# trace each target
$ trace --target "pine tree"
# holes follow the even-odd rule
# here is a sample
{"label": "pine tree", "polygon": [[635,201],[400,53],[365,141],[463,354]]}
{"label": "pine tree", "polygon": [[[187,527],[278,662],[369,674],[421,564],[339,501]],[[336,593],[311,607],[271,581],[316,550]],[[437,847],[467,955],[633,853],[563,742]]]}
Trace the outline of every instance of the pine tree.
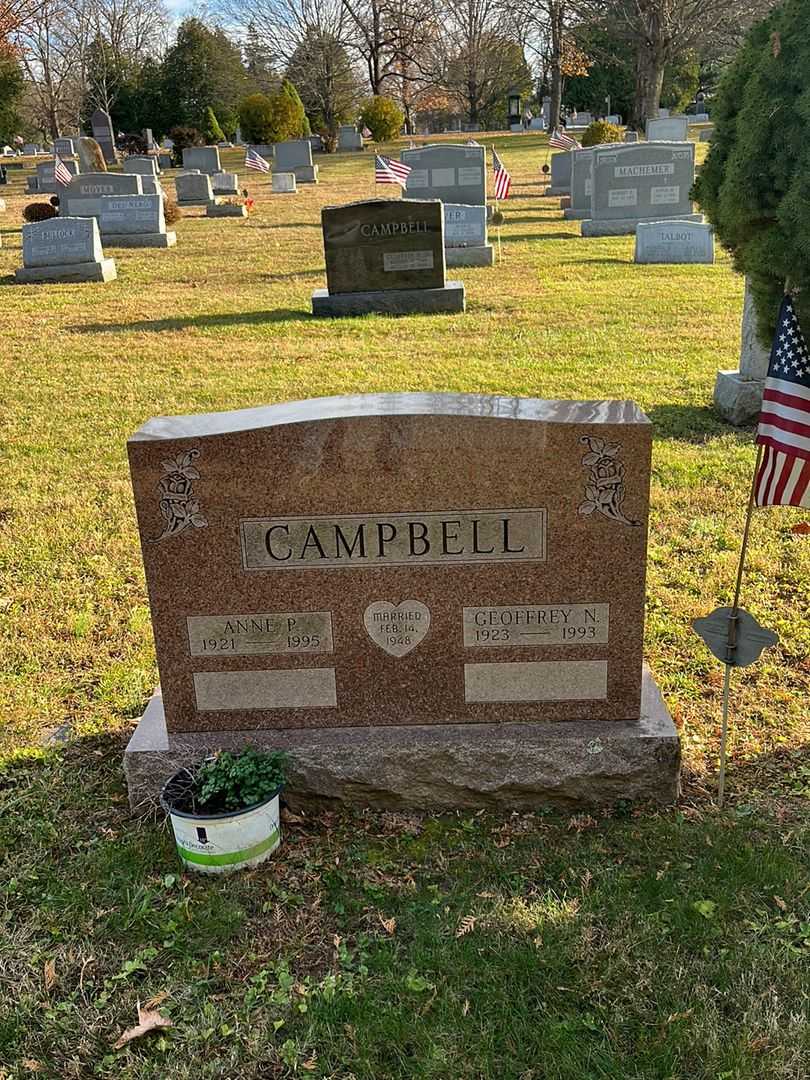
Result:
{"label": "pine tree", "polygon": [[784,286],[802,291],[795,297],[805,326],[810,326],[810,138],[810,0],[788,0],[752,29],[724,77],[711,109],[715,126],[710,151],[693,192],[724,246],[731,252],[736,270],[749,277],[757,310],[759,334],[764,345],[770,343]]}
{"label": "pine tree", "polygon": [[286,76],[282,81],[281,86],[281,93],[287,95],[293,102],[300,116],[301,122],[301,135],[308,138],[312,133],[309,121],[306,114],[302,100],[295,86]]}

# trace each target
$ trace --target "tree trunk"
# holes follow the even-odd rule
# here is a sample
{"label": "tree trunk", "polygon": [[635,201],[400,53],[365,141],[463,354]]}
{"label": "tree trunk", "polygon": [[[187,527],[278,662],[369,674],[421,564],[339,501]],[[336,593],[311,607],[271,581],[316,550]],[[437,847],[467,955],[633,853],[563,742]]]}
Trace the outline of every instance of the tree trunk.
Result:
{"label": "tree trunk", "polygon": [[666,64],[665,50],[662,42],[649,38],[640,42],[636,59],[636,82],[633,120],[638,129],[643,131],[646,120],[657,118]]}
{"label": "tree trunk", "polygon": [[562,70],[563,48],[564,8],[562,2],[551,6],[550,12],[551,42],[552,47],[550,81],[549,131],[553,131],[559,127],[562,101]]}

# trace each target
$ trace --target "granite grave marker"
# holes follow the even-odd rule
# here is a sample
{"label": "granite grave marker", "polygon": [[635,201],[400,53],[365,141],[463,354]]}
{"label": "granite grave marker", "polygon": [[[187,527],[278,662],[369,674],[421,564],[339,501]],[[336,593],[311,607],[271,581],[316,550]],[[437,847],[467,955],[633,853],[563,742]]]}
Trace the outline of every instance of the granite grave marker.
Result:
{"label": "granite grave marker", "polygon": [[685,221],[668,221],[666,222],[641,222],[637,225],[634,261],[641,264],[664,263],[714,263],[714,233],[709,224]]}
{"label": "granite grave marker", "polygon": [[445,262],[447,267],[472,266],[494,266],[494,254],[492,246],[488,243],[487,228],[487,210],[485,205],[471,206],[447,203],[443,203],[444,215]]}
{"label": "granite grave marker", "polygon": [[108,196],[102,198],[99,225],[103,240],[113,246],[124,247],[144,247],[167,248],[176,245],[176,232],[168,232],[166,227],[163,198],[161,194],[143,194],[144,195]]}
{"label": "granite grave marker", "polygon": [[283,141],[276,144],[273,159],[274,163],[273,167],[280,172],[291,172],[295,174],[297,183],[318,183],[318,166],[314,165],[312,159],[312,143],[307,139]]}
{"label": "granite grave marker", "polygon": [[107,164],[116,164],[115,142],[111,119],[108,113],[98,108],[91,116],[91,129],[93,138],[97,141]]}
{"label": "granite grave marker", "polygon": [[472,146],[464,144],[441,143],[401,151],[400,160],[411,168],[403,194],[404,199],[438,199],[448,203],[468,205],[486,205],[486,164],[484,147],[479,145]]}
{"label": "granite grave marker", "polygon": [[16,270],[15,278],[18,283],[81,282],[106,282],[116,279],[115,261],[104,257],[97,221],[94,217],[57,217],[47,220],[23,225],[23,268]]}

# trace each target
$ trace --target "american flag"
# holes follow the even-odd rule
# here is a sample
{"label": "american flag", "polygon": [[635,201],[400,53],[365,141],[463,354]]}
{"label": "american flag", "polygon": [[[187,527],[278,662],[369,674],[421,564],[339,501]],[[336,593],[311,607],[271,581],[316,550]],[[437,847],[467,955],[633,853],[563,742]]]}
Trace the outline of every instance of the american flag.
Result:
{"label": "american flag", "polygon": [[266,173],[271,172],[271,167],[268,161],[257,152],[254,148],[249,147],[246,152],[245,167],[251,169]]}
{"label": "american flag", "polygon": [[53,174],[55,182],[61,186],[67,186],[71,183],[72,176],[67,167],[58,154],[54,152],[54,170]]}
{"label": "american flag", "polygon": [[755,482],[755,499],[758,506],[783,505],[810,508],[810,354],[790,296],[785,296],[781,306],[765,384],[756,442],[764,447],[761,463]]}
{"label": "american flag", "polygon": [[375,183],[397,184],[405,188],[411,167],[400,161],[391,159],[378,154],[375,157]]}
{"label": "american flag", "polygon": [[559,129],[555,129],[549,139],[549,146],[556,149],[568,150],[581,149],[581,144],[575,139]]}
{"label": "american flag", "polygon": [[511,177],[493,147],[492,153],[493,157],[494,181],[494,197],[495,201],[502,200],[508,198],[511,188]]}

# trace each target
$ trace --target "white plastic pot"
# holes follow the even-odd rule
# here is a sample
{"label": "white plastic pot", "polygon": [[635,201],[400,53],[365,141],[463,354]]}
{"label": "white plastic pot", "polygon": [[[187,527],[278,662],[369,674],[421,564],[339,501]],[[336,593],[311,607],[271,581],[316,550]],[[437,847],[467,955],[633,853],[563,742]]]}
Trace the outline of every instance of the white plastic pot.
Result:
{"label": "white plastic pot", "polygon": [[161,793],[161,804],[170,817],[179,857],[186,867],[199,873],[220,874],[258,865],[267,859],[280,844],[279,789],[263,802],[248,809],[214,815],[188,813],[174,808],[172,794],[178,783],[187,787],[190,777],[188,770],[182,770],[167,782]]}

